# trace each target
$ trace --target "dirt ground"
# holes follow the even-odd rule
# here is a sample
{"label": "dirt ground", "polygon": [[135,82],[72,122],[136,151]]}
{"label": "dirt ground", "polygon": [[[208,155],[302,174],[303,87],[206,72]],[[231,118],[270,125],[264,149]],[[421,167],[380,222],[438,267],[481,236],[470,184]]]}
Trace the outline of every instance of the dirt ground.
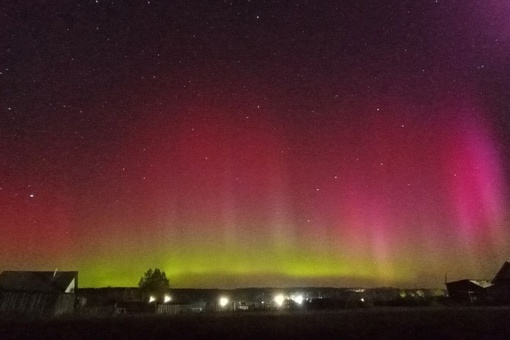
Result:
{"label": "dirt ground", "polygon": [[282,339],[374,339],[461,339],[466,338],[489,339],[510,339],[510,307],[438,307],[436,308],[379,308],[307,312],[249,312],[198,314],[175,316],[146,315],[96,318],[82,318],[70,316],[52,319],[36,319],[6,318],[0,319],[0,339],[153,339],[157,338],[174,339]]}

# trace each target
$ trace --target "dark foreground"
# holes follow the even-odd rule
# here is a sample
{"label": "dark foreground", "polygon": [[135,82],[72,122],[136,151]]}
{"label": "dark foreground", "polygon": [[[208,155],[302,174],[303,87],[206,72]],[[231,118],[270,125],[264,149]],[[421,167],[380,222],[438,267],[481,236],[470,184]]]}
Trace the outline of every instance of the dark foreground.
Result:
{"label": "dark foreground", "polygon": [[41,339],[130,339],[134,338],[149,339],[159,338],[192,339],[212,338],[219,339],[337,339],[341,338],[418,339],[460,339],[464,338],[499,339],[510,339],[510,307],[440,307],[436,308],[381,308],[329,311],[305,312],[225,313],[188,315],[180,316],[131,316],[100,318],[85,318],[71,317],[43,320],[0,319],[0,339]]}

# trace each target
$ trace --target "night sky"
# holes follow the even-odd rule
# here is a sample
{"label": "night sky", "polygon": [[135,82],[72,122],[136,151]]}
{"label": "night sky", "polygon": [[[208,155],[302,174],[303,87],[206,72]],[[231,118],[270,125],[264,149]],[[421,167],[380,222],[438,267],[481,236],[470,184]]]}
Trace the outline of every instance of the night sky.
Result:
{"label": "night sky", "polygon": [[206,1],[6,0],[0,8],[0,270],[80,270],[80,286],[135,286],[145,270],[158,267],[166,272],[173,287],[320,286],[368,286],[443,287],[445,273],[449,280],[465,278],[492,278],[504,261],[510,258],[510,4],[505,0],[339,1]]}

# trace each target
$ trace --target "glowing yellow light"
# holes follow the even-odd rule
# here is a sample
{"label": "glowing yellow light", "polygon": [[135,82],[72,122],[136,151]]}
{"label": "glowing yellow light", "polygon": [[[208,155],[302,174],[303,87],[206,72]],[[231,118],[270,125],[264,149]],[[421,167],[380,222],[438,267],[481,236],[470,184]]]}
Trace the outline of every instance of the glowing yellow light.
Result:
{"label": "glowing yellow light", "polygon": [[298,296],[294,296],[292,299],[294,302],[300,305],[302,304],[304,299],[302,295],[296,295]]}
{"label": "glowing yellow light", "polygon": [[226,307],[228,305],[229,301],[229,299],[225,297],[221,297],[219,300],[219,303],[221,307]]}
{"label": "glowing yellow light", "polygon": [[281,294],[279,294],[274,297],[274,300],[278,307],[281,307],[283,304],[285,299],[283,295]]}
{"label": "glowing yellow light", "polygon": [[165,295],[164,298],[164,303],[167,303],[171,301],[171,297],[169,295]]}
{"label": "glowing yellow light", "polygon": [[149,303],[151,303],[155,301],[156,300],[154,296],[150,296],[149,299]]}

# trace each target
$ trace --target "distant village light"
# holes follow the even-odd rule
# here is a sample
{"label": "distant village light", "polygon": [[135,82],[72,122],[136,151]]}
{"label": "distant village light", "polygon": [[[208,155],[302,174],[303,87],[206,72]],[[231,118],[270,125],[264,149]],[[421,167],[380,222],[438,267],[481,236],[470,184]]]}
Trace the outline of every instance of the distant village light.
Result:
{"label": "distant village light", "polygon": [[219,303],[221,307],[226,307],[228,305],[229,301],[230,300],[226,297],[222,297],[219,299]]}
{"label": "distant village light", "polygon": [[294,297],[293,300],[296,303],[300,305],[302,304],[304,299],[303,296],[304,295],[298,295]]}
{"label": "distant village light", "polygon": [[171,301],[171,297],[169,295],[165,295],[164,298],[164,303],[167,303]]}
{"label": "distant village light", "polygon": [[274,300],[278,307],[284,306],[283,305],[285,299],[283,295],[281,294],[279,294],[274,297]]}
{"label": "distant village light", "polygon": [[151,303],[155,301],[156,300],[154,296],[150,296],[149,299],[149,303]]}

